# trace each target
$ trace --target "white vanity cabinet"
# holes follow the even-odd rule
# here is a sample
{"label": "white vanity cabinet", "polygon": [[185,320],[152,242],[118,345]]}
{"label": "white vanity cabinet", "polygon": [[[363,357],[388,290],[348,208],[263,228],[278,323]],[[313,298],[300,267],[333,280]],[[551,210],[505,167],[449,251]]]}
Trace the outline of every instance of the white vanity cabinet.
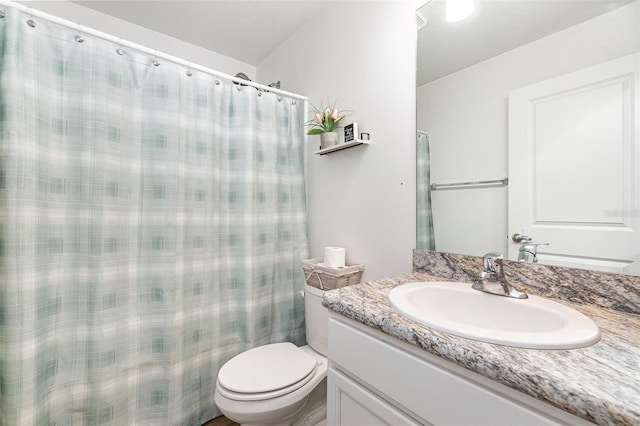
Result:
{"label": "white vanity cabinet", "polygon": [[533,426],[567,424],[576,425],[587,425],[591,424],[557,408],[499,384],[358,323],[332,313],[329,325],[329,340],[328,405],[327,424],[339,426],[410,425],[478,425]]}

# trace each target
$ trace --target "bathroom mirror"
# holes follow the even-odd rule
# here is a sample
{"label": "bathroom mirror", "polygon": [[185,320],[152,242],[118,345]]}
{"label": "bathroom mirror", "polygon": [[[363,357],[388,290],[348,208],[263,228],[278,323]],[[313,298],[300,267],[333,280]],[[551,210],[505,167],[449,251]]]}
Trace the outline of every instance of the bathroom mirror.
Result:
{"label": "bathroom mirror", "polygon": [[[429,228],[428,212],[424,207],[426,196],[423,192],[435,184],[438,188],[430,191],[434,248],[438,251],[481,256],[488,252],[501,252],[515,261],[519,245],[511,239],[516,233],[528,235],[536,243],[551,243],[538,249],[540,263],[553,264],[637,275],[640,261],[640,240],[637,236],[640,219],[637,196],[638,190],[637,156],[628,169],[635,181],[625,172],[620,174],[620,192],[626,194],[623,208],[600,208],[602,222],[611,228],[624,228],[629,222],[636,231],[632,240],[631,266],[607,261],[564,264],[563,260],[580,256],[565,252],[562,260],[554,251],[569,245],[560,239],[545,241],[537,226],[513,229],[509,224],[509,203],[518,195],[511,192],[527,167],[510,168],[510,151],[509,96],[546,81],[562,78],[603,63],[640,52],[640,0],[552,1],[510,1],[476,0],[473,14],[462,22],[450,23],[444,20],[445,1],[431,0],[418,9],[418,23],[423,19],[427,23],[418,32],[417,125],[419,133],[428,134],[430,159],[422,158],[426,149],[418,148],[418,248],[429,248],[429,236],[419,235]],[[579,161],[562,162],[562,173],[549,186],[563,187],[565,180],[588,169],[592,175],[605,178],[619,171],[607,169],[605,163],[587,166]],[[570,219],[574,230],[585,228],[585,234],[570,237],[582,245],[607,248],[609,238],[590,235],[581,218]],[[573,159],[579,160],[591,153],[585,144],[576,149]],[[636,130],[629,143],[637,154],[639,139]],[[424,183],[424,163],[429,167],[430,182]],[[631,89],[629,103],[637,102],[638,94]],[[523,165],[531,164],[535,158],[523,158]],[[450,183],[466,185],[449,187],[441,186]],[[490,182],[486,184],[467,185],[472,182]],[[588,190],[581,199],[590,197]],[[580,170],[571,168],[580,163]]]}

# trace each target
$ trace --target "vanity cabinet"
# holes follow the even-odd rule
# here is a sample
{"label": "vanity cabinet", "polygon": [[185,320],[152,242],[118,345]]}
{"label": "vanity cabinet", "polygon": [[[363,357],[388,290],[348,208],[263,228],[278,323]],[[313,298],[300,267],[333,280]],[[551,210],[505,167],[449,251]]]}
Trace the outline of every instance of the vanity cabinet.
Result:
{"label": "vanity cabinet", "polygon": [[589,425],[590,423],[557,408],[483,377],[419,349],[331,312],[329,332],[328,412],[327,424],[339,426],[372,425],[503,425],[533,426],[566,424],[577,425]]}

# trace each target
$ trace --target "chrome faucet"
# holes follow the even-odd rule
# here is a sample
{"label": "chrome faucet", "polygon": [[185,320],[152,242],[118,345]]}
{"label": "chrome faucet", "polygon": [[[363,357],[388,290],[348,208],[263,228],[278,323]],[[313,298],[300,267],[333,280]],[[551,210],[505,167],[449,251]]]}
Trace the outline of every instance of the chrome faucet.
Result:
{"label": "chrome faucet", "polygon": [[478,273],[479,280],[473,283],[472,288],[481,291],[492,294],[521,299],[528,298],[527,294],[516,289],[506,280],[504,273],[503,256],[498,253],[488,253],[483,256],[483,263],[484,269]]}
{"label": "chrome faucet", "polygon": [[533,263],[538,263],[537,252],[538,246],[548,246],[550,243],[523,243],[519,249],[518,257],[518,261],[529,261],[530,257]]}

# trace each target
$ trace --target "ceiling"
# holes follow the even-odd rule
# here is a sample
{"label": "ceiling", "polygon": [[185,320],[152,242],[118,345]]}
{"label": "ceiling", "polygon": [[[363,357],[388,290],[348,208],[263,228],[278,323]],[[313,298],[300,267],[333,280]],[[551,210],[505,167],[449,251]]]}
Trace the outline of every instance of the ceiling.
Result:
{"label": "ceiling", "polygon": [[454,72],[582,22],[634,1],[635,0],[475,0],[475,10],[469,18],[456,23],[449,23],[444,19],[445,7],[443,0],[432,0],[417,11],[427,19],[427,25],[418,32],[418,67],[417,87]]}
{"label": "ceiling", "polygon": [[[111,0],[107,1],[73,1],[78,4],[171,36],[256,66],[289,37],[309,19],[325,19],[322,10],[331,0],[137,0],[126,1]],[[475,12],[464,21],[452,24],[444,21],[444,0],[432,0],[418,10],[429,21],[418,33],[418,63],[417,86],[421,85],[499,54],[612,10],[635,0],[476,0]],[[418,0],[420,5],[427,0]]]}
{"label": "ceiling", "polygon": [[328,0],[155,0],[119,0],[95,1],[72,1],[72,2],[133,23],[256,66],[289,37],[308,20],[315,16],[323,16],[320,12]]}

